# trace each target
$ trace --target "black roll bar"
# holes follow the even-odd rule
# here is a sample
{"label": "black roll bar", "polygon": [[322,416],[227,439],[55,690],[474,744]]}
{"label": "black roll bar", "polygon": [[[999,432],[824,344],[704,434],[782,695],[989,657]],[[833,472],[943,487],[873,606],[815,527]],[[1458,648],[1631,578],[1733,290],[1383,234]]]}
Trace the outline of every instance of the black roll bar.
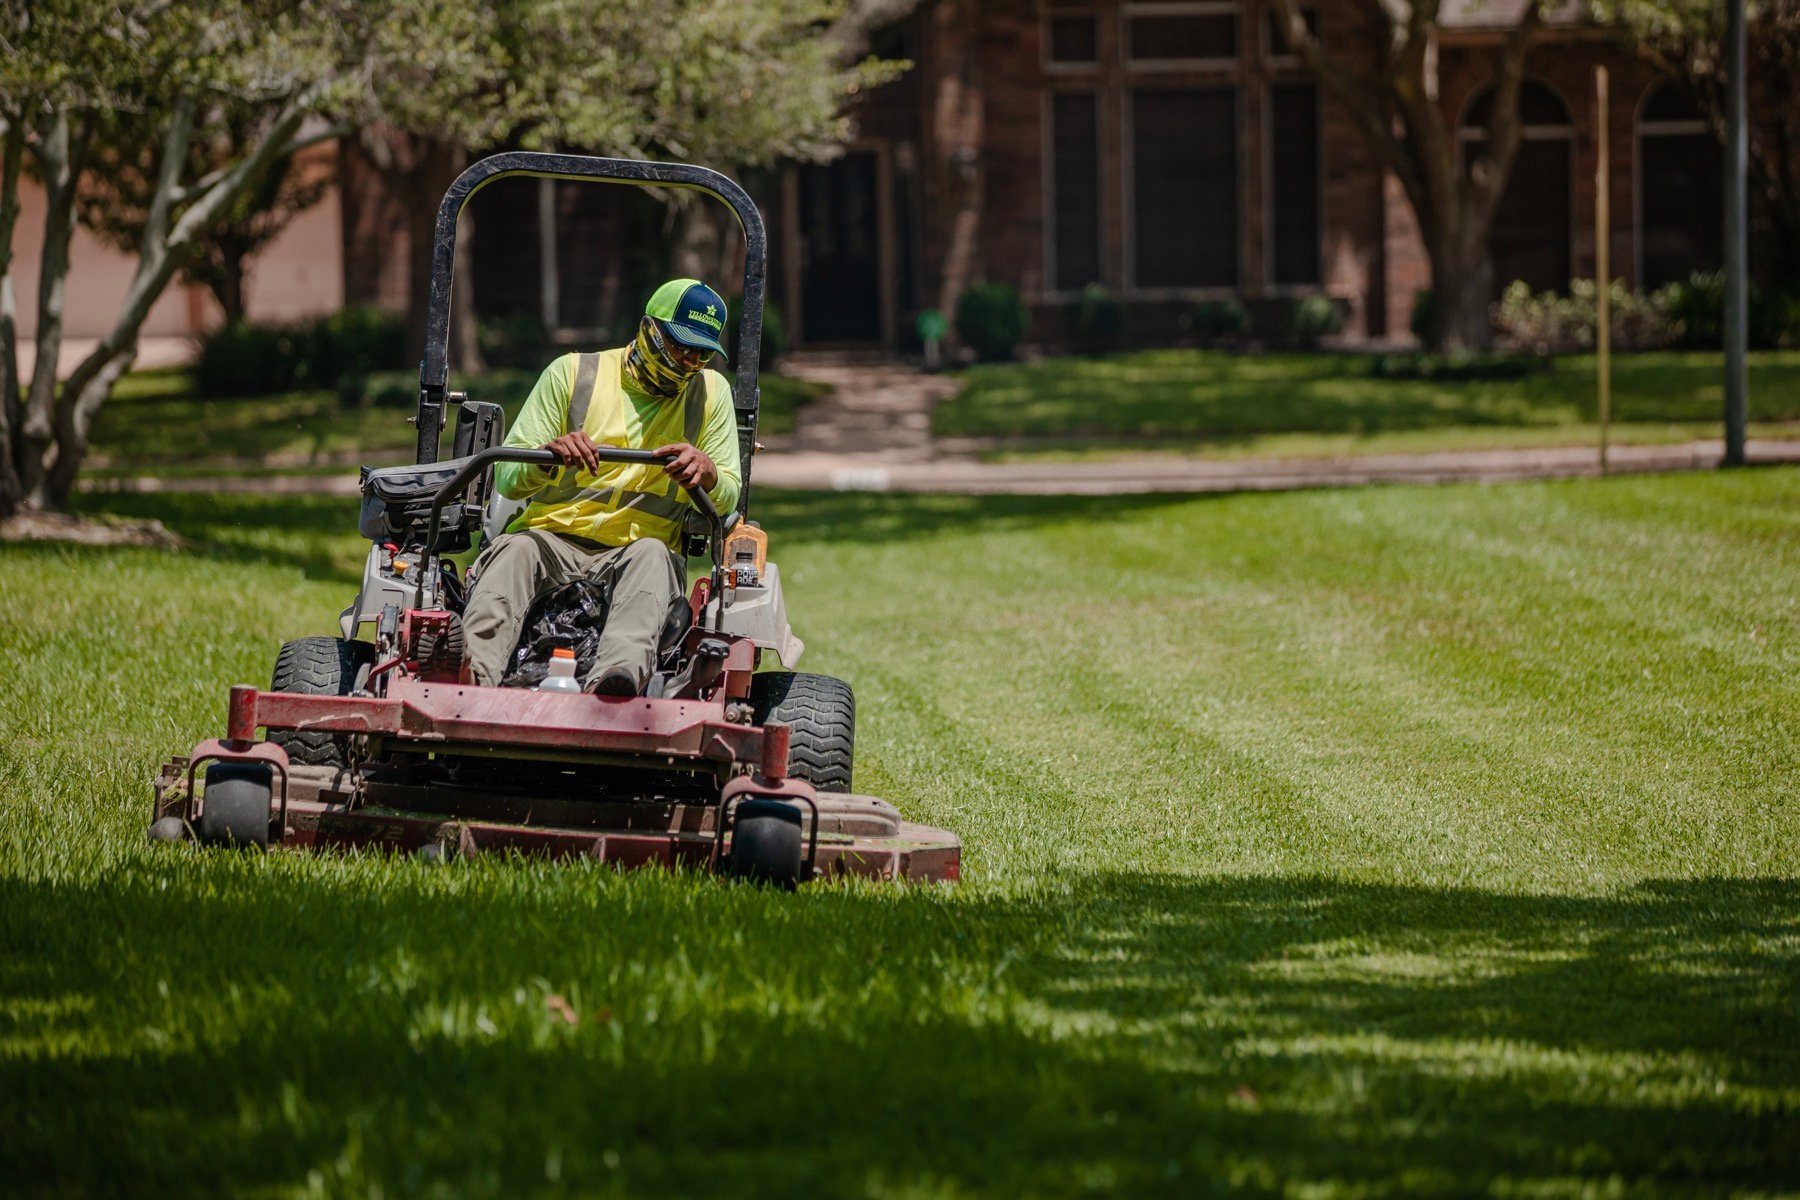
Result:
{"label": "black roll bar", "polygon": [[416,460],[420,465],[437,462],[447,397],[449,324],[457,224],[463,208],[474,194],[498,178],[523,176],[646,187],[662,186],[700,191],[723,202],[735,215],[745,237],[745,259],[739,331],[733,350],[735,361],[733,396],[737,420],[742,486],[736,511],[746,512],[759,403],[758,381],[767,271],[767,239],[761,213],[740,184],[717,171],[694,165],[552,153],[515,151],[493,155],[475,162],[453,181],[440,204],[435,228],[417,417]]}
{"label": "black roll bar", "polygon": [[[463,460],[463,464],[434,494],[429,512],[429,520],[414,604],[422,606],[425,581],[430,574],[441,534],[442,509],[463,494],[469,484],[496,463],[509,462],[548,467],[564,466],[562,459],[551,450],[500,446],[481,451]],[[712,567],[712,597],[722,600],[714,609],[722,620],[724,579],[725,520],[703,488],[683,489],[707,525]],[[595,451],[601,462],[646,465],[665,465],[672,456],[656,454],[652,451],[600,446]]]}

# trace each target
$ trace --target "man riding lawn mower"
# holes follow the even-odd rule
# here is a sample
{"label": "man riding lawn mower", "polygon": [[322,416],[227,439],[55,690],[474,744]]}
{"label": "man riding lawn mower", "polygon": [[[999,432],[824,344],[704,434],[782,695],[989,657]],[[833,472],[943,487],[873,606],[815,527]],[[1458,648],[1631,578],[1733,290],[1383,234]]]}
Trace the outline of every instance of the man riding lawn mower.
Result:
{"label": "man riding lawn mower", "polygon": [[[727,308],[715,291],[696,280],[668,282],[652,296],[631,347],[598,354],[567,355],[553,363],[539,379],[505,445],[550,450],[563,465],[559,469],[504,463],[495,469],[495,489],[501,497],[529,504],[516,520],[481,552],[463,619],[473,683],[499,686],[532,602],[557,586],[584,577],[610,585],[611,598],[596,657],[583,678],[584,690],[618,696],[639,695],[654,669],[658,639],[672,602],[680,598],[684,571],[676,555],[688,506],[680,490],[703,489],[716,508],[730,511],[741,489],[730,387],[721,375],[701,368],[719,345]],[[600,444],[650,449],[659,465],[633,465],[600,461]]]}
{"label": "man riding lawn mower", "polygon": [[[961,845],[952,833],[906,822],[886,801],[853,794],[854,701],[847,683],[791,670],[803,646],[792,634],[767,537],[747,517],[767,248],[760,214],[736,182],[703,167],[512,152],[479,161],[455,180],[439,209],[418,412],[417,466],[363,470],[362,532],[373,542],[358,595],[342,617],[341,637],[303,637],[281,648],[271,688],[232,687],[226,733],[165,764],[157,781],[152,838],[217,845],[405,848],[435,859],[490,850],[585,856],[621,866],[689,866],[787,887],[830,874],[917,880],[956,879]],[[676,280],[656,291],[628,348],[560,357],[543,373],[509,437],[499,407],[447,391],[446,351],[456,221],[469,196],[493,179],[516,175],[698,189],[728,204],[746,235],[743,306],[733,385],[703,365],[721,346],[725,303],[697,280]],[[709,557],[711,569],[683,596],[684,553]],[[437,461],[447,407],[457,410],[451,459]],[[453,556],[479,547],[467,599]]]}

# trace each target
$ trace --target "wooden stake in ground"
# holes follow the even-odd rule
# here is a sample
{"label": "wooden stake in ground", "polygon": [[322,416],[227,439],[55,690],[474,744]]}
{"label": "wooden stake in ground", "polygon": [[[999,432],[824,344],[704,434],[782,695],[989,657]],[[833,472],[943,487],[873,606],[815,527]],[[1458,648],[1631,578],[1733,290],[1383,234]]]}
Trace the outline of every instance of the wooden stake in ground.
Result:
{"label": "wooden stake in ground", "polygon": [[1609,81],[1606,66],[1596,67],[1596,122],[1597,126],[1596,205],[1596,270],[1599,460],[1601,475],[1607,475],[1610,413],[1610,228]]}

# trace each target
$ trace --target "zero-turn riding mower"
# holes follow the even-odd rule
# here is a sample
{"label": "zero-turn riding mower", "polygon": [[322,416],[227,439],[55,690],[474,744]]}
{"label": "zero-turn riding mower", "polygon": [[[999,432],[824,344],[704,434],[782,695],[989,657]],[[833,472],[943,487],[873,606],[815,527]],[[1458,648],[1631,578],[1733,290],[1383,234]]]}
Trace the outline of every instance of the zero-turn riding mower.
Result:
{"label": "zero-turn riding mower", "polygon": [[[951,833],[907,822],[885,801],[853,793],[854,700],[848,683],[792,670],[801,647],[788,626],[777,565],[766,557],[767,537],[746,518],[756,426],[767,241],[759,211],[734,180],[700,167],[541,153],[506,153],[481,160],[455,180],[439,208],[418,404],[416,465],[363,470],[361,531],[373,541],[360,588],[335,637],[302,637],[281,647],[270,688],[231,687],[226,734],[164,764],[156,783],[152,838],[212,845],[389,848],[437,859],[489,850],[584,856],[623,866],[686,866],[786,886],[829,875],[952,881],[959,874],[960,842]],[[508,175],[697,189],[729,205],[745,236],[744,286],[733,392],[744,486],[735,512],[722,514],[697,490],[685,549],[711,566],[671,611],[661,639],[659,666],[641,697],[620,697],[472,684],[459,627],[464,583],[449,556],[472,548],[479,533],[498,531],[489,470],[497,461],[560,465],[547,450],[504,447],[502,408],[447,391],[447,345],[456,224],[465,202],[485,184]],[[605,462],[655,463],[650,451],[601,448]],[[455,410],[452,458],[438,461],[446,413]]]}

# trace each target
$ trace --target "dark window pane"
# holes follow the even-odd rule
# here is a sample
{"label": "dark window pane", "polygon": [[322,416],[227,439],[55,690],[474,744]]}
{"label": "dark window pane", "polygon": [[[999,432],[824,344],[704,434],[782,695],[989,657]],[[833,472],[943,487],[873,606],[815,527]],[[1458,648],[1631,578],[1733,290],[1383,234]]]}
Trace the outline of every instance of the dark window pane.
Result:
{"label": "dark window pane", "polygon": [[1272,195],[1273,282],[1277,284],[1313,284],[1319,282],[1320,191],[1318,109],[1315,88],[1308,84],[1275,86],[1271,92],[1271,173]]}
{"label": "dark window pane", "polygon": [[851,151],[826,164],[807,164],[799,167],[802,330],[808,343],[877,341],[882,337],[878,287],[873,284],[880,278],[877,157],[871,152]]}
{"label": "dark window pane", "polygon": [[1646,132],[1641,142],[1640,172],[1643,263],[1642,287],[1651,287],[1686,278],[1693,272],[1716,270],[1721,264],[1723,237],[1723,174],[1721,145],[1709,134],[1655,135]]}
{"label": "dark window pane", "polygon": [[1692,97],[1680,87],[1672,84],[1660,86],[1644,107],[1642,119],[1646,122],[1698,121],[1703,119],[1702,113]]}
{"label": "dark window pane", "polygon": [[[1489,248],[1494,270],[1496,295],[1514,280],[1523,280],[1535,290],[1567,291],[1571,275],[1571,185],[1570,144],[1566,137],[1524,140],[1518,148],[1513,167],[1490,230]],[[1481,153],[1484,145],[1478,141],[1465,147],[1465,171]]]}
{"label": "dark window pane", "polygon": [[1092,16],[1062,16],[1049,19],[1049,61],[1056,63],[1094,63],[1097,59],[1097,19]]}
{"label": "dark window pane", "polygon": [[[1268,54],[1270,58],[1282,58],[1291,56],[1292,52],[1286,37],[1284,24],[1272,8],[1268,14]],[[1316,10],[1303,10],[1302,18],[1308,32],[1316,36],[1318,29],[1318,15]]]}
{"label": "dark window pane", "polygon": [[1134,60],[1190,60],[1235,58],[1237,51],[1237,16],[1232,13],[1130,17],[1128,21],[1129,56]]}
{"label": "dark window pane", "polygon": [[1098,118],[1096,97],[1090,93],[1064,93],[1052,97],[1052,227],[1055,288],[1076,289],[1098,280],[1100,251]]}
{"label": "dark window pane", "polygon": [[1133,134],[1135,278],[1139,286],[1236,286],[1238,279],[1237,97],[1233,89],[1173,91],[1139,90],[1133,97]]}

